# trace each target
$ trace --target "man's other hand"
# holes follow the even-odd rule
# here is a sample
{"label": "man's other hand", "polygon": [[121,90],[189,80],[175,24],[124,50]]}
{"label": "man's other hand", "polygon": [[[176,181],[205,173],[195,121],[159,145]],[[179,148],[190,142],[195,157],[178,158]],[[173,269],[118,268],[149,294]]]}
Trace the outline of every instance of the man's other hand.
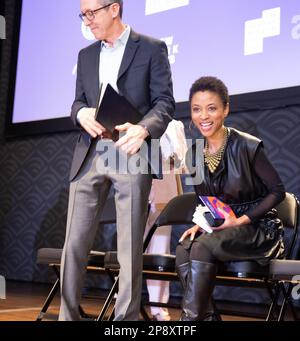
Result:
{"label": "man's other hand", "polygon": [[149,133],[146,128],[143,127],[139,125],[134,125],[129,123],[125,123],[125,124],[117,126],[114,128],[120,132],[126,132],[126,134],[120,138],[116,144],[116,147],[120,148],[123,151],[130,155],[133,155],[137,153],[141,147],[144,141],[149,135]]}

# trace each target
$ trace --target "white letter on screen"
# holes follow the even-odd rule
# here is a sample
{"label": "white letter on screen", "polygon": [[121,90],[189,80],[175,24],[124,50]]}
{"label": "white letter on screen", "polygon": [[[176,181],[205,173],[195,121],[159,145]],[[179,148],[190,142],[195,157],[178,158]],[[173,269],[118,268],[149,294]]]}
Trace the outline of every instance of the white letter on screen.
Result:
{"label": "white letter on screen", "polygon": [[258,54],[263,52],[263,23],[262,19],[254,19],[256,20],[251,20],[246,22],[245,25],[245,40],[244,53],[245,55],[249,55]]}
{"label": "white letter on screen", "polygon": [[157,13],[162,12],[181,7],[189,5],[189,0],[146,0],[145,7],[145,15],[151,15]]}
{"label": "white letter on screen", "polygon": [[291,35],[292,33],[292,37],[295,41],[296,40],[300,39],[300,15],[297,15],[292,18],[292,24],[296,24],[297,25],[293,27],[292,31]]}
{"label": "white letter on screen", "polygon": [[281,32],[281,11],[280,7],[279,7],[272,9],[263,11],[263,15],[262,17],[264,24],[264,38],[279,36]]}
{"label": "white letter on screen", "polygon": [[264,47],[264,39],[271,37],[279,36],[281,32],[281,11],[280,7],[270,9],[262,12],[262,18],[251,20],[245,22],[245,32],[244,51],[244,55],[250,55],[263,53]]}

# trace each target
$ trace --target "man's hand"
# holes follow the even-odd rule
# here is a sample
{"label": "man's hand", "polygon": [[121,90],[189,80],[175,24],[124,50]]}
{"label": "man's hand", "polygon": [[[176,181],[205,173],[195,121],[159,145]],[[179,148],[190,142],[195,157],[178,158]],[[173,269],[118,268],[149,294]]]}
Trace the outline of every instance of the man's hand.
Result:
{"label": "man's hand", "polygon": [[129,123],[125,123],[125,124],[118,126],[114,128],[120,132],[126,132],[126,134],[121,138],[120,138],[116,144],[116,147],[120,148],[123,151],[130,155],[133,155],[137,153],[141,147],[144,141],[149,135],[148,131],[143,127],[139,125],[134,125]]}
{"label": "man's hand", "polygon": [[79,122],[83,129],[87,131],[93,138],[97,138],[95,137],[100,136],[105,132],[105,128],[95,120],[95,115],[96,109],[94,108],[82,108],[78,113],[77,118]]}

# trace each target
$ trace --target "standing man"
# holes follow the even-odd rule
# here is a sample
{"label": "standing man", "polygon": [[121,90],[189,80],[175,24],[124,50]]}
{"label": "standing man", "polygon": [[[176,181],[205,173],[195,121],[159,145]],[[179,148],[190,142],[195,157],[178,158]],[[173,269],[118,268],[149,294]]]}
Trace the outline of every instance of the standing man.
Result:
{"label": "standing man", "polygon": [[119,289],[115,312],[115,320],[138,320],[140,307],[142,276],[142,254],[143,234],[147,216],[147,205],[152,179],[152,174],[123,174],[112,170],[102,169],[101,154],[97,152],[101,147],[101,139],[105,134],[105,128],[95,120],[95,114],[100,84],[109,84],[127,98],[141,113],[143,117],[136,126],[127,122],[116,128],[124,134],[115,145],[116,149],[130,156],[136,154],[146,139],[158,139],[164,132],[173,115],[175,105],[173,97],[171,75],[166,45],[161,41],[135,33],[130,27],[122,22],[123,0],[81,0],[81,18],[94,34],[97,42],[79,52],[78,62],[76,96],[72,108],[71,117],[75,124],[81,126],[82,130],[75,150],[70,178],[71,182],[65,243],[62,257],[61,278],[61,297],[62,297],[59,320],[80,320],[79,307],[82,285],[89,252],[92,246],[99,220],[110,186],[114,186],[117,215],[117,236],[118,260],[120,264]]}

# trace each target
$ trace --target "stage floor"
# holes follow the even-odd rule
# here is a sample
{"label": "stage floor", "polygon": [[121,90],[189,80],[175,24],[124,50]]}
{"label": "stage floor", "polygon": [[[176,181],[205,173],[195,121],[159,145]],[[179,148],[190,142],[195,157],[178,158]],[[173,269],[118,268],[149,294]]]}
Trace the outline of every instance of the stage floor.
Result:
{"label": "stage floor", "polygon": [[[0,321],[35,321],[51,286],[44,284],[29,283],[9,281],[7,282],[6,299],[4,300],[0,300]],[[97,296],[93,294],[83,297],[82,306],[85,312],[92,315],[97,315],[101,309],[106,292],[97,292]],[[60,301],[58,294],[54,299],[43,321],[53,321],[57,320]],[[222,319],[225,321],[261,321],[261,319],[240,316],[222,315]],[[180,309],[174,308],[169,308],[170,315],[172,320],[178,321],[180,316]],[[245,311],[246,307],[240,306],[241,311]],[[146,307],[147,312],[149,312],[149,307]],[[222,309],[224,309],[224,305],[223,303]]]}

